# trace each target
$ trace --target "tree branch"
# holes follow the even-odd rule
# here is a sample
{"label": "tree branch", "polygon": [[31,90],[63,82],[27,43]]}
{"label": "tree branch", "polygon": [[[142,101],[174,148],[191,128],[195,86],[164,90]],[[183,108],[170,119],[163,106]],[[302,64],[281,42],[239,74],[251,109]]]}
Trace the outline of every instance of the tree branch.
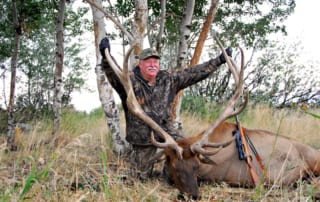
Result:
{"label": "tree branch", "polygon": [[98,4],[92,0],[84,0],[87,2],[91,5],[99,10],[109,19],[126,35],[131,44],[134,44],[135,43],[135,39],[132,34],[127,31],[124,26],[111,15],[107,12]]}

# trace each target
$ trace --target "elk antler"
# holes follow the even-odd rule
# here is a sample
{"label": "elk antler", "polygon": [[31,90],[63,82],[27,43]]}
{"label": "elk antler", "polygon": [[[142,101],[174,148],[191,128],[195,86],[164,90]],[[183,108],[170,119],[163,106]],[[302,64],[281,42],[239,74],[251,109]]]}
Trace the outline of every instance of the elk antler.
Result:
{"label": "elk antler", "polygon": [[[155,131],[157,132],[164,138],[165,142],[160,144],[163,146],[170,147],[176,151],[180,160],[182,157],[182,149],[170,135],[166,132],[152,119],[143,111],[135,96],[130,78],[129,74],[128,65],[128,60],[131,53],[133,49],[132,45],[127,52],[125,56],[125,57],[123,65],[123,70],[119,69],[112,59],[108,50],[109,49],[105,49],[105,52],[106,58],[111,67],[115,73],[119,78],[126,92],[127,96],[126,104],[130,112],[139,118],[145,123],[149,126]],[[152,139],[154,139],[153,134],[152,135]]]}
{"label": "elk antler", "polygon": [[200,140],[191,145],[191,149],[193,152],[197,152],[204,155],[211,155],[217,152],[211,152],[204,149],[203,147],[213,147],[215,148],[220,147],[224,147],[230,144],[234,139],[234,138],[224,143],[219,144],[215,143],[210,143],[208,140],[209,135],[224,121],[230,117],[238,114],[242,112],[246,106],[248,102],[248,93],[245,100],[245,101],[239,109],[234,110],[235,105],[239,100],[242,94],[243,77],[244,67],[244,54],[242,49],[240,47],[241,57],[241,67],[239,72],[235,63],[226,53],[221,43],[218,38],[214,34],[214,38],[218,44],[223,53],[226,60],[228,66],[234,78],[236,86],[235,92],[232,97],[228,102],[224,109],[218,118],[214,122],[204,133],[204,134]]}

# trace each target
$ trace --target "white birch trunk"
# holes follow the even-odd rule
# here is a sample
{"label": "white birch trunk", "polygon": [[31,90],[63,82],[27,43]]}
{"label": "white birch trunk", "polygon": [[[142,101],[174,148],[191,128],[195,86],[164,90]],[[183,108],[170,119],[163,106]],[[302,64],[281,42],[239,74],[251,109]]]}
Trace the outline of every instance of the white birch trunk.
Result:
{"label": "white birch trunk", "polygon": [[136,11],[135,16],[135,20],[132,26],[132,30],[133,36],[112,16],[107,13],[103,8],[100,0],[85,0],[90,4],[93,15],[95,38],[97,67],[96,65],[97,82],[99,93],[100,99],[107,118],[109,128],[111,131],[113,143],[113,150],[119,154],[125,152],[130,146],[126,141],[120,127],[119,111],[116,106],[113,95],[113,90],[100,66],[99,66],[101,58],[99,50],[99,43],[101,39],[105,36],[105,25],[103,20],[105,16],[113,22],[126,35],[131,43],[135,43],[134,51],[134,55],[130,57],[130,61],[131,67],[136,63],[135,55],[139,55],[142,50],[143,46],[143,42],[148,16],[148,7],[147,0],[135,0]]}
{"label": "white birch trunk", "polygon": [[186,63],[188,47],[188,41],[190,36],[192,23],[193,12],[194,10],[195,0],[188,0],[186,1],[185,10],[183,16],[182,23],[180,29],[180,38],[178,51],[177,66],[178,69],[182,69],[186,67]]}
{"label": "white birch trunk", "polygon": [[53,135],[55,135],[58,133],[60,126],[61,115],[62,99],[63,92],[62,91],[62,84],[63,86],[62,76],[64,57],[64,35],[63,31],[64,31],[63,25],[65,12],[66,0],[60,0],[58,18],[57,17],[56,32],[56,62],[56,66],[54,78],[54,94],[53,109],[54,113],[53,130]]}
{"label": "white birch trunk", "polygon": [[164,31],[165,24],[166,20],[166,0],[161,0],[160,4],[161,8],[161,18],[159,32],[156,39],[156,49],[160,54],[161,52],[162,46],[163,46],[162,42],[162,38]]}
{"label": "white birch trunk", "polygon": [[[183,16],[182,23],[180,29],[180,38],[178,52],[177,64],[177,68],[180,69],[186,68],[186,63],[188,47],[188,40],[190,36],[193,13],[194,10],[195,0],[188,0],[186,1],[185,10]],[[180,115],[181,106],[183,90],[175,97],[175,101],[173,109],[172,109],[175,116],[174,123],[174,127],[179,130],[182,130],[182,123]]]}
{"label": "white birch trunk", "polygon": [[[96,61],[97,65],[95,70],[97,78],[97,86],[99,94],[100,101],[107,119],[107,124],[111,134],[113,151],[119,155],[125,153],[129,146],[129,145],[125,139],[125,135],[121,129],[120,114],[115,102],[113,94],[113,90],[104,73],[102,70],[100,65],[102,57],[101,57],[99,49],[99,44],[101,40],[105,37],[105,26],[104,19],[105,15],[98,9],[95,6],[91,5],[92,12],[94,25],[94,30],[96,53]],[[95,0],[94,3],[100,5],[102,5],[100,0]]]}
{"label": "white birch trunk", "polygon": [[131,67],[135,65],[136,61],[137,60],[133,57],[136,55],[139,55],[142,51],[143,47],[143,43],[145,35],[148,18],[148,1],[146,0],[135,0],[135,18],[133,22],[132,29],[133,37],[138,43],[135,45],[134,50],[134,55],[131,56],[130,59],[132,65],[131,66]]}
{"label": "white birch trunk", "polygon": [[12,1],[13,11],[13,16],[14,20],[13,25],[13,29],[15,29],[15,42],[14,51],[11,60],[11,73],[10,90],[8,110],[8,121],[7,128],[8,126],[7,135],[7,146],[9,150],[13,151],[17,150],[17,146],[15,142],[14,117],[15,88],[16,80],[16,69],[19,56],[20,45],[21,35],[21,26],[18,21],[18,16],[17,12],[16,1]]}

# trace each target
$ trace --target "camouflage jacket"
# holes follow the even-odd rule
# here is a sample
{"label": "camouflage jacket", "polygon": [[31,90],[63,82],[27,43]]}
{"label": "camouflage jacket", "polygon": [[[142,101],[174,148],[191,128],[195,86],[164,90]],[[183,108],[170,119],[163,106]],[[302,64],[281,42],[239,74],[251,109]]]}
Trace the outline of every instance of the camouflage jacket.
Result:
{"label": "camouflage jacket", "polygon": [[[179,71],[169,72],[164,70],[160,70],[156,78],[155,84],[151,87],[148,83],[142,76],[140,72],[140,68],[137,66],[130,72],[130,76],[135,94],[143,110],[169,134],[175,139],[183,136],[183,134],[174,128],[171,111],[173,102],[176,95],[179,91],[208,77],[211,73],[215,71],[220,64],[219,58],[216,58],[202,64],[196,65],[196,66]],[[103,58],[102,63],[102,67],[110,83],[120,96],[125,114],[126,124],[126,140],[133,145],[146,146],[151,145],[151,138],[150,138],[152,129],[128,111],[126,103],[127,95],[120,81],[107,62]],[[154,135],[158,141],[162,141],[161,136],[157,134]]]}

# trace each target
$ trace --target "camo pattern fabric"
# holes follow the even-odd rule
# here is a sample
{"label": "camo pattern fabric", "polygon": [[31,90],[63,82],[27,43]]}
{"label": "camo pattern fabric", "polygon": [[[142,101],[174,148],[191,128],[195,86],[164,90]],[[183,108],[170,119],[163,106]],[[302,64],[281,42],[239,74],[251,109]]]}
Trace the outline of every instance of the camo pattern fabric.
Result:
{"label": "camo pattern fabric", "polygon": [[126,161],[131,164],[131,165],[129,169],[129,174],[134,177],[140,180],[145,181],[152,177],[153,172],[154,168],[154,163],[149,161],[157,153],[157,148],[153,146],[138,146],[132,145],[132,150],[127,153],[126,156]]}
{"label": "camo pattern fabric", "polygon": [[[209,60],[209,61],[184,70],[171,72],[164,70],[160,70],[158,74],[154,85],[150,86],[146,80],[142,76],[138,66],[133,69],[130,73],[130,77],[136,97],[143,110],[169,134],[175,139],[182,138],[184,135],[178,130],[174,128],[171,111],[173,102],[176,95],[179,91],[206,78],[219,67],[221,63],[219,58]],[[123,86],[118,78],[106,60],[102,59],[102,67],[110,83],[120,96],[125,114],[126,124],[126,139],[130,144],[140,146],[151,146],[151,135],[152,129],[147,125],[128,111],[126,100],[127,96]],[[163,140],[159,134],[155,133],[156,139],[161,142]],[[116,61],[113,59],[116,64]]]}

